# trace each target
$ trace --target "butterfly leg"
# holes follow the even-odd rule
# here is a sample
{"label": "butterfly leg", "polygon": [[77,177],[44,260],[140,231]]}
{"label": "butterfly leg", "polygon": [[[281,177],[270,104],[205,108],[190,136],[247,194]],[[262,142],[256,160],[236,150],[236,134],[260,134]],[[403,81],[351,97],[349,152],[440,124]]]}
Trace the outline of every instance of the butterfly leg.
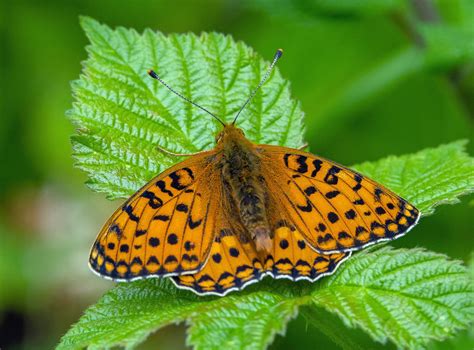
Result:
{"label": "butterfly leg", "polygon": [[300,150],[303,150],[308,147],[308,143],[304,143],[304,144],[296,149]]}
{"label": "butterfly leg", "polygon": [[201,151],[194,153],[177,153],[167,150],[166,149],[159,146],[156,146],[158,151],[159,151],[165,154],[173,156],[194,156],[205,152],[207,151]]}

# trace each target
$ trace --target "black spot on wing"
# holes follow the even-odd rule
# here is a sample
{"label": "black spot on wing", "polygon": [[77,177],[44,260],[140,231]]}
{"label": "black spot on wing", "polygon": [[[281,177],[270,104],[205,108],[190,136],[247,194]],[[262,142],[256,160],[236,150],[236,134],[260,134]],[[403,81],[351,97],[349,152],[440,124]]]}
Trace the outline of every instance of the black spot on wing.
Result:
{"label": "black spot on wing", "polygon": [[144,265],[143,264],[143,263],[140,257],[136,257],[131,261],[131,265],[134,264]]}
{"label": "black spot on wing", "polygon": [[150,259],[148,259],[146,264],[148,265],[152,264],[156,264],[159,265],[159,262],[157,258],[155,258],[157,257],[153,255],[148,258]]}
{"label": "black spot on wing", "polygon": [[298,209],[299,209],[304,212],[311,212],[312,210],[312,205],[308,198],[306,204],[307,205],[297,205]]}
{"label": "black spot on wing", "polygon": [[279,244],[281,249],[287,249],[289,245],[289,243],[286,239],[282,239]]}
{"label": "black spot on wing", "polygon": [[350,220],[352,220],[357,216],[356,212],[352,209],[348,210],[345,214],[346,218]]}
{"label": "black spot on wing", "polygon": [[362,181],[363,177],[363,176],[357,173],[355,173],[354,176],[354,180],[359,183]]}
{"label": "black spot on wing", "polygon": [[338,239],[340,240],[342,240],[347,239],[352,237],[347,233],[348,232],[343,231],[342,231],[338,233]]}
{"label": "black spot on wing", "polygon": [[167,215],[157,215],[155,216],[154,216],[153,220],[164,221],[169,221],[170,217]]}
{"label": "black spot on wing", "polygon": [[322,161],[320,159],[316,159],[312,161],[314,162],[313,163],[314,169],[311,174],[311,177],[315,177],[320,170],[322,166]]}
{"label": "black spot on wing", "polygon": [[[189,186],[189,184],[187,184],[185,185],[180,182],[181,177],[183,177],[178,174],[178,171],[172,173],[168,176],[172,179],[171,186],[172,187],[178,190],[182,190]],[[188,173],[189,177],[193,180],[194,180],[194,175],[191,169],[187,168],[182,168],[184,169],[180,169],[180,171],[184,171]]]}
{"label": "black spot on wing", "polygon": [[341,169],[340,168],[336,166],[332,166],[327,172],[324,178],[324,181],[329,184],[334,185],[338,183],[338,177],[335,175],[340,172]]}
{"label": "black spot on wing", "polygon": [[379,206],[375,208],[375,210],[378,215],[382,215],[386,213],[385,209],[383,207]]}
{"label": "black spot on wing", "polygon": [[177,205],[176,208],[177,211],[187,213],[189,209],[190,208],[186,205],[187,204],[181,203]]}
{"label": "black spot on wing", "polygon": [[295,170],[300,173],[305,173],[308,171],[308,167],[306,161],[307,161],[307,157],[302,155],[297,157],[296,161],[298,164],[298,169]]}
{"label": "black spot on wing", "polygon": [[166,264],[178,262],[178,260],[174,255],[171,255],[167,256],[164,262],[164,264]]}
{"label": "black spot on wing", "polygon": [[238,257],[240,253],[238,249],[234,247],[233,247],[229,249],[229,254],[233,257]]}
{"label": "black spot on wing", "polygon": [[151,208],[156,209],[162,206],[163,205],[163,201],[160,198],[156,197],[155,193],[150,191],[144,191],[141,196],[141,197],[149,199],[148,204],[149,204]]}
{"label": "black spot on wing", "polygon": [[379,188],[376,188],[374,192],[375,198],[378,201],[380,201],[381,197],[382,193],[383,195],[383,190]]}
{"label": "black spot on wing", "polygon": [[326,198],[330,199],[334,198],[340,194],[340,192],[336,190],[328,192],[325,194]]}
{"label": "black spot on wing", "polygon": [[357,183],[356,185],[351,188],[356,192],[361,189],[362,187],[361,183],[363,178],[361,175],[356,173],[355,175],[354,173],[354,179]]}
{"label": "black spot on wing", "polygon": [[309,196],[317,192],[317,189],[313,186],[309,186],[304,190],[305,194]]}
{"label": "black spot on wing", "polygon": [[356,236],[358,236],[366,232],[368,232],[367,229],[363,228],[365,227],[359,226],[357,226],[355,232]]}
{"label": "black spot on wing", "polygon": [[151,237],[149,240],[148,244],[152,247],[156,247],[160,245],[160,241],[159,238],[155,237]]}
{"label": "black spot on wing", "polygon": [[147,232],[147,230],[136,230],[135,233],[135,237],[139,237],[146,234]]}
{"label": "black spot on wing", "polygon": [[127,213],[130,219],[131,220],[137,222],[139,221],[139,217],[134,214],[133,211],[133,207],[130,205],[125,205],[122,209],[123,211]]}
{"label": "black spot on wing", "polygon": [[218,253],[216,253],[212,255],[212,258],[215,263],[220,263],[222,259],[222,256]]}
{"label": "black spot on wing", "polygon": [[190,251],[194,249],[195,248],[195,244],[194,243],[190,241],[186,241],[184,245],[184,247],[186,251]]}
{"label": "black spot on wing", "polygon": [[289,163],[288,160],[291,154],[288,154],[288,153],[284,155],[284,163],[287,168],[289,167]]}
{"label": "black spot on wing", "polygon": [[327,216],[328,220],[332,223],[336,223],[339,219],[339,216],[334,212],[329,212]]}
{"label": "black spot on wing", "polygon": [[122,236],[122,231],[118,225],[116,224],[112,224],[109,229],[109,232],[115,233],[120,240],[121,234]]}
{"label": "black spot on wing", "polygon": [[329,233],[327,233],[327,234],[323,236],[319,236],[317,241],[318,241],[319,244],[322,244],[327,242],[330,241],[334,240],[333,236]]}
{"label": "black spot on wing", "polygon": [[168,244],[173,245],[174,245],[178,243],[178,236],[174,233],[172,233],[168,235],[167,240]]}
{"label": "black spot on wing", "polygon": [[306,244],[304,240],[298,240],[298,242],[297,243],[299,248],[303,250],[304,248],[305,250]]}
{"label": "black spot on wing", "polygon": [[169,191],[171,190],[166,189],[166,183],[162,180],[160,180],[156,182],[156,186],[164,193],[168,194],[171,198],[173,196],[173,192]]}
{"label": "black spot on wing", "polygon": [[202,221],[202,219],[199,219],[195,221],[194,222],[191,215],[189,215],[188,220],[188,224],[191,229],[193,229],[201,225]]}

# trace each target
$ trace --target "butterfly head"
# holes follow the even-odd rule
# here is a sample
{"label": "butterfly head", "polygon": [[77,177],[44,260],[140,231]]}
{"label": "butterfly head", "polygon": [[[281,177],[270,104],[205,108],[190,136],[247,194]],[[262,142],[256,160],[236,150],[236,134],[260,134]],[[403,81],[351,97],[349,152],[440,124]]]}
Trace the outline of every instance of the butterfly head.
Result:
{"label": "butterfly head", "polygon": [[227,143],[232,140],[238,140],[245,139],[245,134],[243,130],[237,127],[233,124],[226,124],[223,128],[216,136],[215,140],[217,145]]}

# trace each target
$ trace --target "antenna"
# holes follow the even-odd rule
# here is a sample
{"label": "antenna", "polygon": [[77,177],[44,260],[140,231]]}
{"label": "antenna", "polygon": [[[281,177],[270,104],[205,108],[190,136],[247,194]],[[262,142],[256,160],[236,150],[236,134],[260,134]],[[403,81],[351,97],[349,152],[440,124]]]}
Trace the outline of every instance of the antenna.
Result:
{"label": "antenna", "polygon": [[176,91],[160,78],[156,72],[151,69],[147,71],[148,75],[157,80],[168,89],[175,94],[186,101],[205,112],[213,117],[218,121],[224,126],[226,125],[222,120],[205,108],[192,101],[178,92]]}
{"label": "antenna", "polygon": [[258,85],[240,109],[234,119],[232,123],[233,124],[234,124],[241,113],[247,105],[253,98],[259,89],[265,82],[269,76],[272,70],[279,59],[282,55],[283,54],[283,50],[282,49],[278,49],[275,54],[272,62],[270,66],[264,75],[262,79]]}

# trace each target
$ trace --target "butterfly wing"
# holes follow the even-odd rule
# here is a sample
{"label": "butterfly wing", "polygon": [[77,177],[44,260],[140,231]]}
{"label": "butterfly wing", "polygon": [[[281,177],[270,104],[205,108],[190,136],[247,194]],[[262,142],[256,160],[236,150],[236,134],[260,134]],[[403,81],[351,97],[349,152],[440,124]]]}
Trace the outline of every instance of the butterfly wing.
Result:
{"label": "butterfly wing", "polygon": [[302,235],[294,228],[283,226],[275,230],[273,252],[271,261],[267,261],[266,268],[269,274],[275,278],[286,278],[294,281],[303,280],[307,280],[313,282],[322,277],[334,273],[338,266],[350,256],[350,252],[344,253],[322,254],[315,251],[307,242]]}
{"label": "butterfly wing", "polygon": [[420,213],[415,207],[380,184],[354,171],[330,161],[299,150],[259,144],[258,149],[261,154],[262,167],[267,185],[281,211],[286,213],[290,221],[302,235],[308,243],[321,253],[350,252],[383,241],[395,239],[409,231],[418,221]]}
{"label": "butterfly wing", "polygon": [[238,218],[232,215],[237,212],[234,203],[229,199],[229,195],[223,188],[221,189],[220,204],[213,214],[215,217],[215,226],[214,230],[216,234],[212,243],[208,263],[198,273],[184,276],[177,276],[172,278],[173,282],[180,288],[189,289],[200,295],[224,295],[231,291],[243,289],[247,285],[259,281],[263,276],[263,265],[260,258],[257,254],[255,248],[254,243],[247,239],[243,231],[244,230]]}
{"label": "butterfly wing", "polygon": [[173,282],[180,288],[189,289],[200,295],[217,295],[222,296],[234,290],[241,290],[247,286],[260,280],[267,275],[277,278],[286,278],[295,281],[304,280],[314,281],[325,275],[332,274],[342,262],[350,256],[350,252],[326,255],[318,253],[309,246],[302,235],[293,226],[281,224],[286,220],[279,220],[279,227],[275,227],[272,252],[267,255],[259,255],[256,250],[254,242],[246,239],[241,233],[241,226],[231,215],[233,208],[229,208],[224,195],[223,202],[216,214],[216,230],[218,234],[213,241],[208,262],[198,273],[173,277]]}
{"label": "butterfly wing", "polygon": [[311,248],[300,234],[291,231],[286,226],[275,231],[273,253],[264,258],[258,256],[252,243],[239,240],[238,236],[230,231],[214,240],[209,257],[209,262],[197,273],[172,277],[173,282],[180,288],[188,289],[200,295],[217,295],[222,296],[232,291],[241,290],[247,286],[260,280],[267,275],[277,278],[286,278],[294,281],[305,280],[314,281],[324,276],[334,273],[338,266],[349,257],[351,253],[336,253],[327,255],[318,253]]}
{"label": "butterfly wing", "polygon": [[217,195],[211,184],[219,180],[211,164],[212,151],[188,159],[169,169],[152,180],[136,193],[116,211],[101,230],[92,248],[89,260],[90,268],[99,275],[118,281],[125,281],[154,276],[158,277],[197,272],[205,263],[214,237],[214,216],[208,214],[213,212],[218,202],[211,199],[211,193]]}

